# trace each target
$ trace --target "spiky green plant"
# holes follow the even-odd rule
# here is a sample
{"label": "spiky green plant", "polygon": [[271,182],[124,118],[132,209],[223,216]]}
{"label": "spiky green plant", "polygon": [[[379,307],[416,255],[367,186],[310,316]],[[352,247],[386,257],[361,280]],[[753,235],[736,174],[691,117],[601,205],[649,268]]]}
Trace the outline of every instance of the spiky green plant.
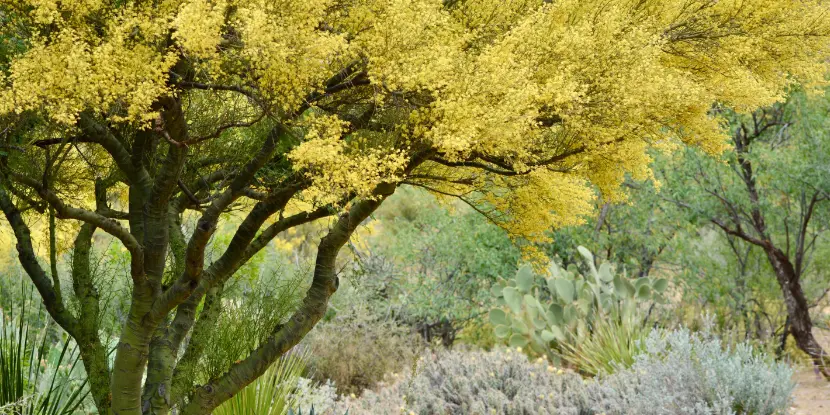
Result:
{"label": "spiky green plant", "polygon": [[536,275],[528,265],[520,268],[514,277],[496,284],[491,290],[501,308],[490,310],[489,318],[494,325],[495,335],[505,340],[513,347],[528,347],[537,354],[546,355],[554,361],[559,361],[563,344],[580,345],[593,333],[595,321],[613,318],[628,321],[636,313],[639,306],[647,301],[662,301],[662,293],[669,283],[664,279],[642,278],[631,280],[624,274],[615,274],[610,264],[604,262],[597,269],[592,253],[580,245],[578,250],[584,258],[589,271],[587,275],[580,274],[575,267],[564,270],[551,261],[549,277]]}
{"label": "spiky green plant", "polygon": [[262,376],[258,378],[233,397],[225,402],[213,411],[213,415],[285,415],[290,413],[290,408],[296,404],[291,395],[298,383],[299,379],[306,367],[307,355],[303,352],[291,352],[286,355],[271,365]]}
{"label": "spiky green plant", "polygon": [[572,364],[584,375],[595,376],[601,373],[610,374],[621,368],[629,368],[635,361],[635,357],[643,351],[644,341],[651,330],[643,323],[638,313],[626,316],[613,315],[608,318],[596,319],[592,322],[590,336],[584,336],[578,344],[564,342],[559,345],[559,354],[568,362]]}
{"label": "spiky green plant", "polygon": [[[89,392],[85,386],[87,381],[73,382],[71,377],[79,363],[79,354],[73,340],[66,335],[62,345],[54,344],[48,340],[48,324],[39,329],[31,326],[26,316],[26,305],[31,302],[31,292],[28,301],[22,300],[19,311],[14,308],[0,309],[0,412],[18,415],[63,415],[72,414],[80,408]],[[47,318],[40,308],[36,321],[43,321]]]}

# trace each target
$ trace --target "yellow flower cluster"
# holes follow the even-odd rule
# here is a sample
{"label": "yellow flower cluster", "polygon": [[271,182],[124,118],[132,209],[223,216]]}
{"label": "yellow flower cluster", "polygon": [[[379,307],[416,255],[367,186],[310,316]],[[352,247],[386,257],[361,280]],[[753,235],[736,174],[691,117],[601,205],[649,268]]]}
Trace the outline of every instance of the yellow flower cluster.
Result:
{"label": "yellow flower cluster", "polygon": [[399,175],[408,160],[404,152],[364,146],[360,137],[353,137],[348,142],[342,137],[348,124],[335,116],[314,116],[304,122],[307,130],[305,141],[289,153],[288,157],[292,161],[294,169],[304,173],[313,185],[303,192],[303,199],[315,205],[338,204],[348,195],[354,195],[358,197],[370,197],[376,186],[384,182],[393,183],[400,181]]}
{"label": "yellow flower cluster", "polygon": [[444,10],[440,1],[406,0],[368,0],[352,2],[351,6],[340,14],[340,28],[354,34],[352,49],[369,59],[369,74],[375,82],[390,90],[422,90],[433,91],[442,87],[453,78],[457,63],[461,58],[465,35],[463,27]]}
{"label": "yellow flower cluster", "polygon": [[206,0],[191,0],[182,6],[173,23],[175,30],[173,37],[184,50],[196,57],[209,58],[216,53],[221,39],[221,31],[224,20],[227,5],[225,1],[210,2]]}
{"label": "yellow flower cluster", "polygon": [[[55,122],[72,125],[81,111],[91,109],[110,113],[112,121],[127,121],[144,122],[154,118],[151,107],[158,97],[169,92],[166,82],[169,70],[175,62],[174,54],[154,48],[145,40],[157,40],[164,35],[166,25],[153,18],[148,8],[126,8],[116,11],[102,12],[100,2],[93,1],[63,2],[32,0],[33,21],[50,25],[55,28],[50,36],[32,36],[28,51],[12,61],[9,76],[5,81],[6,87],[0,90],[0,113],[31,111],[45,111]],[[99,37],[91,27],[80,24],[84,16],[101,12],[106,18],[99,30],[108,34],[105,38]],[[145,41],[137,40],[140,35]]]}
{"label": "yellow flower cluster", "polygon": [[[254,78],[263,93],[285,111],[291,111],[301,104],[303,99],[308,93],[320,88],[322,82],[329,78],[348,58],[347,44],[343,36],[326,31],[318,30],[326,11],[331,4],[330,0],[297,1],[293,0],[240,0],[235,2],[238,8],[235,17],[244,47],[238,54],[231,53],[226,57],[242,59],[241,69],[246,78]],[[230,64],[240,66],[239,62]]]}
{"label": "yellow flower cluster", "polygon": [[[830,4],[827,0],[497,0],[177,0],[106,2],[99,0],[0,0],[0,13],[9,24],[0,29],[0,39],[23,38],[21,52],[2,61],[10,63],[0,80],[0,114],[37,110],[63,126],[73,124],[80,111],[91,110],[116,122],[145,123],[154,117],[153,104],[164,94],[198,94],[176,83],[185,75],[198,81],[252,92],[246,104],[275,117],[293,115],[308,97],[325,89],[327,80],[348,66],[366,74],[370,87],[343,88],[321,100],[305,122],[305,140],[289,154],[290,161],[314,183],[302,196],[313,203],[334,203],[349,194],[368,195],[379,182],[409,180],[446,193],[463,194],[515,235],[538,240],[549,227],[571,224],[590,212],[596,188],[608,199],[624,199],[619,185],[626,176],[650,177],[648,148],[688,142],[715,154],[724,149],[725,132],[714,108],[727,105],[745,111],[780,100],[792,83],[823,84],[830,52]],[[190,105],[188,120],[207,124],[222,109],[226,95],[204,90],[199,100],[213,100],[211,105]],[[401,177],[411,149],[432,150],[444,163],[425,163],[413,173],[422,179]],[[354,108],[363,106],[373,103],[370,119],[347,134],[344,119],[354,119]],[[469,166],[469,161],[490,166],[492,171]],[[235,139],[246,140],[246,133],[235,131]]]}

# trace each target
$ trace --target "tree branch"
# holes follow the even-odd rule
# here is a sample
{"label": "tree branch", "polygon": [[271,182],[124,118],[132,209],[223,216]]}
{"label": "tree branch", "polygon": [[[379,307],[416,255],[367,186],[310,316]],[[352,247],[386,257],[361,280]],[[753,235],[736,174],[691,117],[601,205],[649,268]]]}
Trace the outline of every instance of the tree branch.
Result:
{"label": "tree branch", "polygon": [[63,328],[70,334],[76,333],[78,321],[65,307],[59,300],[49,277],[40,265],[32,245],[30,229],[23,219],[21,214],[14,204],[6,191],[6,184],[0,180],[0,208],[11,226],[17,241],[16,247],[18,252],[20,262],[37,289],[50,316]]}
{"label": "tree branch", "polygon": [[381,195],[377,199],[365,200],[355,203],[348,213],[341,215],[336,224],[320,242],[312,284],[299,310],[283,325],[278,326],[264,342],[246,358],[232,365],[228,372],[208,382],[208,384],[197,389],[192,399],[182,411],[183,415],[207,413],[232,396],[263,373],[272,362],[300,341],[305,334],[316,324],[325,312],[329,298],[337,289],[335,261],[340,249],[348,240],[358,225],[376,209],[387,195]]}

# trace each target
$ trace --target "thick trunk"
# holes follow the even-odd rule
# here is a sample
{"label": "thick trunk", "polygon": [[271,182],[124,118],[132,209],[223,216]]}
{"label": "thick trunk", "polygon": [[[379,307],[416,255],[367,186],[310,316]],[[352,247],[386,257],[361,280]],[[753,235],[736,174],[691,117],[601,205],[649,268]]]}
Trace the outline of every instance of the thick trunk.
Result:
{"label": "thick trunk", "polygon": [[150,354],[147,367],[147,375],[142,396],[142,412],[146,415],[150,414],[155,415],[168,414],[170,406],[170,392],[169,387],[175,365],[176,351],[173,345],[167,338],[165,329],[159,327],[150,344]]}
{"label": "thick trunk", "polygon": [[773,247],[767,247],[765,251],[769,261],[775,271],[778,282],[781,289],[788,314],[789,330],[801,350],[808,354],[825,378],[830,379],[830,358],[815,338],[812,332],[812,323],[807,302],[800,284],[799,278],[792,264],[783,252]]}
{"label": "thick trunk", "polygon": [[111,404],[110,383],[110,374],[108,366],[106,349],[98,342],[88,344],[84,347],[80,347],[80,356],[86,372],[90,391],[99,414],[105,414],[109,413]]}
{"label": "thick trunk", "polygon": [[142,380],[146,366],[149,353],[149,346],[153,332],[153,327],[147,327],[143,319],[150,309],[152,302],[152,295],[148,285],[134,287],[130,312],[124,325],[116,351],[111,380],[112,406],[112,414],[117,415],[142,415]]}

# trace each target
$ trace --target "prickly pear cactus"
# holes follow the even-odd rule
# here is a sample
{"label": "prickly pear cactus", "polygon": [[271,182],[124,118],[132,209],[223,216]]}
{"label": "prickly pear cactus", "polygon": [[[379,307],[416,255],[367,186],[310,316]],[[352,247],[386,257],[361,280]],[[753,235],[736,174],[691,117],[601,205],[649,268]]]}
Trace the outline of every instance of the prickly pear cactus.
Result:
{"label": "prickly pear cactus", "polygon": [[594,264],[594,257],[588,249],[579,245],[578,250],[586,261],[590,272],[586,275],[579,274],[574,266],[565,271],[551,261],[548,277],[536,275],[529,266],[522,266],[514,277],[500,282],[492,287],[491,291],[500,307],[490,311],[489,317],[497,337],[504,339],[513,347],[528,347],[538,354],[556,358],[557,343],[576,342],[583,336],[589,335],[592,321],[599,318],[626,317],[634,313],[639,305],[651,301],[663,302],[662,294],[668,286],[667,280],[648,278],[630,279],[624,274],[615,274],[610,264],[604,262],[597,269]]}

